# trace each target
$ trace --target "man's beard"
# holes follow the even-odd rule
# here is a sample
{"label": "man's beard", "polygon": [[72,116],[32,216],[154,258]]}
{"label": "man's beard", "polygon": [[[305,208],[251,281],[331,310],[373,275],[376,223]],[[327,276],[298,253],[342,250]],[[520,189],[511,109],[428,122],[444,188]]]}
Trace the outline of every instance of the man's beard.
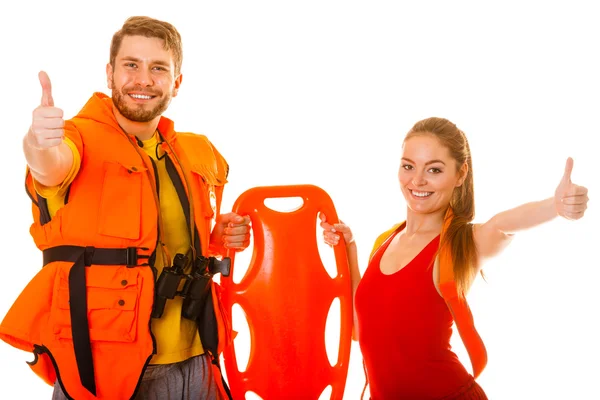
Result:
{"label": "man's beard", "polygon": [[145,109],[145,106],[142,104],[131,107],[127,106],[125,97],[129,95],[116,88],[116,87],[113,81],[112,98],[113,103],[120,113],[126,118],[132,121],[139,122],[148,122],[161,115],[168,107],[172,98],[171,93],[161,98],[162,92],[149,92],[137,87],[127,89],[127,91],[134,91],[138,93],[144,93],[149,95],[158,97],[160,99],[158,104],[153,109]]}

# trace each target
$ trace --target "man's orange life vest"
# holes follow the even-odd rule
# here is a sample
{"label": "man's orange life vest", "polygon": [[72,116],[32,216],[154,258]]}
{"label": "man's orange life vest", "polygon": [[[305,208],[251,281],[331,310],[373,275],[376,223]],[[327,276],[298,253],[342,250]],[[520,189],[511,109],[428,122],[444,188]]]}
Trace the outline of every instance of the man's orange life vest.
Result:
{"label": "man's orange life vest", "polygon": [[[66,203],[51,219],[45,199],[36,194],[31,175],[27,173],[26,188],[31,199],[34,221],[30,230],[37,247],[43,252],[44,266],[23,290],[0,325],[0,339],[24,351],[33,351],[36,359],[29,363],[34,372],[52,386],[57,379],[67,397],[78,399],[127,399],[135,396],[144,371],[156,350],[150,324],[155,295],[156,271],[153,266],[160,237],[160,222],[156,174],[151,159],[137,144],[135,137],[125,134],[114,117],[111,98],[96,92],[75,118],[65,122],[65,133],[77,146],[81,156],[81,169],[67,191]],[[208,257],[209,238],[214,218],[219,212],[223,187],[227,180],[228,165],[205,136],[186,133],[175,133],[173,122],[163,117],[158,126],[169,174],[178,193],[193,239],[195,258]],[[218,285],[210,280],[209,293],[201,316],[196,320],[204,349],[212,358],[221,391],[225,393],[218,366],[218,356],[231,341],[231,330],[225,324]]]}
{"label": "man's orange life vest", "polygon": [[[473,317],[468,304],[464,296],[459,295],[455,282],[451,251],[447,245],[442,245],[438,254],[439,259],[440,275],[439,289],[453,317],[456,326],[462,341],[468,353],[472,365],[473,375],[476,379],[487,365],[487,352],[484,344],[475,327]],[[402,222],[380,235],[375,242],[369,259],[370,261],[377,252],[387,241],[393,237],[393,234],[404,227],[405,222]],[[446,214],[444,225],[441,234],[441,238],[443,238],[452,218],[452,210],[449,208]]]}

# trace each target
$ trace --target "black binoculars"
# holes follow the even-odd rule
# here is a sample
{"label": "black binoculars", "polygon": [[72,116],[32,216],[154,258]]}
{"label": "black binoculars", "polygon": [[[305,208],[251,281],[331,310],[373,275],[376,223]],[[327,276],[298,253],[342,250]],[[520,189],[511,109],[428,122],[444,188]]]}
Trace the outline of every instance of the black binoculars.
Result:
{"label": "black binoculars", "polygon": [[[197,257],[192,268],[192,272],[188,274],[184,273],[185,266],[187,262],[187,257],[179,252],[174,258],[172,267],[164,267],[155,285],[155,298],[152,313],[152,318],[160,318],[163,314],[166,301],[173,298],[178,295],[183,298],[182,310],[181,314],[185,319],[196,320],[201,314],[207,298],[210,293],[210,283],[213,277],[216,273],[220,273],[224,276],[229,276],[230,268],[230,259],[226,258],[219,260],[213,257],[205,257],[201,256]],[[182,289],[179,290],[182,280],[185,280]]]}

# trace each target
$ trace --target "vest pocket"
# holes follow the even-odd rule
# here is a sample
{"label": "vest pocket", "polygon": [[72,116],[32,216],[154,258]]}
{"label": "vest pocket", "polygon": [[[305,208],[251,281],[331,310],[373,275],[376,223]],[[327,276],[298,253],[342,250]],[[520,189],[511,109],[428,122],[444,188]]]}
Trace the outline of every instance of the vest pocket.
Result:
{"label": "vest pocket", "polygon": [[[108,266],[107,265],[86,267],[87,306],[90,341],[129,342],[134,341],[137,333],[138,305],[139,294],[141,287],[139,272],[136,268],[128,268],[124,266]],[[70,300],[68,276],[68,268],[60,269],[55,285],[52,308],[51,325],[56,338],[72,340],[72,336],[70,312]]]}
{"label": "vest pocket", "polygon": [[128,166],[115,162],[104,162],[104,176],[98,216],[98,226],[99,234],[114,237],[130,239],[138,239],[141,231],[141,214],[142,184],[143,174],[148,169],[142,166]]}

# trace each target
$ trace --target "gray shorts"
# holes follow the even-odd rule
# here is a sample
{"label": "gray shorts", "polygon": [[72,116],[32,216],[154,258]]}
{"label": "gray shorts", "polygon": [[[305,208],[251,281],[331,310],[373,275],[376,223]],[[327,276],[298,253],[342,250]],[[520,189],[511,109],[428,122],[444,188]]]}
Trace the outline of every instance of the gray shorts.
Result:
{"label": "gray shorts", "polygon": [[[188,400],[195,399],[215,400],[219,398],[210,359],[207,355],[200,355],[179,363],[160,365],[149,365],[145,372],[135,400]],[[66,400],[67,398],[61,390],[60,385],[55,382],[52,400]]]}

